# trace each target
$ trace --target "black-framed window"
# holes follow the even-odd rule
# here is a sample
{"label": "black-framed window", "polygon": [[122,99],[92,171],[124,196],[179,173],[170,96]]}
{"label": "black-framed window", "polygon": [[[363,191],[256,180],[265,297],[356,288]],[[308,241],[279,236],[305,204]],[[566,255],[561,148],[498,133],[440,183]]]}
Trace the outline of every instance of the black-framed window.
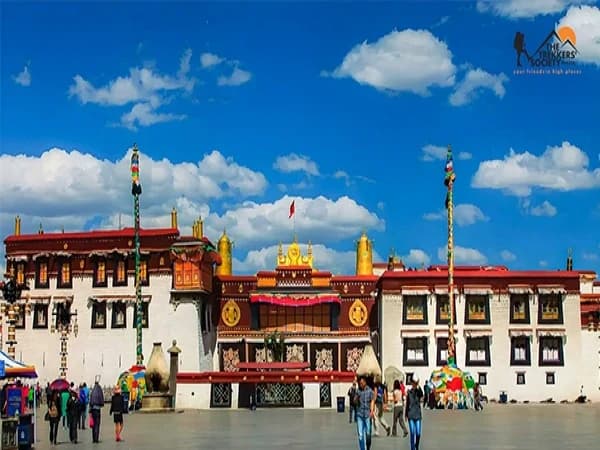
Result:
{"label": "black-framed window", "polygon": [[563,324],[562,294],[539,294],[538,299],[539,306],[538,313],[538,323],[543,324]]}
{"label": "black-framed window", "polygon": [[403,295],[403,324],[427,324],[428,319],[427,314],[427,295]]}
{"label": "black-framed window", "polygon": [[58,267],[57,288],[72,288],[72,274],[71,261],[68,259],[60,259],[58,262]]}
{"label": "black-framed window", "polygon": [[539,366],[564,366],[564,358],[563,341],[562,337],[556,336],[539,336]]}
{"label": "black-framed window", "polygon": [[480,337],[468,337],[466,340],[466,366],[491,366],[490,347],[490,341],[489,336],[482,336]]}
{"label": "black-framed window", "polygon": [[529,294],[510,294],[510,323],[517,324],[530,324],[530,317]]}
{"label": "black-framed window", "polygon": [[414,377],[414,372],[406,372],[405,377],[405,383],[406,385],[410,385],[411,384]]}
{"label": "black-framed window", "polygon": [[340,306],[338,303],[331,303],[330,306],[330,325],[331,331],[337,331],[339,330],[339,326]]}
{"label": "black-framed window", "polygon": [[516,336],[511,338],[511,366],[531,366],[531,347],[530,338],[527,336]]}
{"label": "black-framed window", "polygon": [[103,329],[107,328],[107,306],[106,302],[96,302],[98,301],[92,303],[92,318],[91,329]]}
{"label": "black-framed window", "polygon": [[48,304],[34,304],[34,315],[32,328],[36,329],[48,329]]}
{"label": "black-framed window", "polygon": [[487,385],[487,372],[479,372],[478,375],[478,384],[482,386]]}
{"label": "black-framed window", "polygon": [[49,283],[48,268],[49,264],[48,261],[45,257],[44,259],[38,259],[36,262],[36,268],[35,289],[49,289]]}
{"label": "black-framed window", "polygon": [[490,314],[489,295],[482,295],[466,294],[465,315],[465,324],[490,324]]}
{"label": "black-framed window", "polygon": [[256,331],[261,329],[260,316],[260,304],[256,303],[252,303],[250,304],[251,316],[251,330],[252,330]]}
{"label": "black-framed window", "polygon": [[148,264],[148,260],[143,258],[140,262],[140,273],[139,271],[140,278],[140,282],[142,286],[149,286],[149,279]]}
{"label": "black-framed window", "polygon": [[[450,309],[449,296],[446,294],[442,294],[440,295],[436,295],[436,324],[441,325],[447,325],[450,319]],[[455,326],[457,322],[456,313],[455,311],[454,321]],[[456,303],[456,299],[454,299],[454,303]]]}
{"label": "black-framed window", "polygon": [[546,384],[549,385],[554,385],[556,381],[555,372],[546,372]]}
{"label": "black-framed window", "polygon": [[127,316],[127,303],[119,301],[112,303],[112,313],[111,328],[115,329],[118,328],[126,328]]}
{"label": "black-framed window", "polygon": [[108,283],[107,282],[107,269],[106,260],[103,258],[98,258],[95,262],[94,266],[93,283],[93,287],[107,287]]}
{"label": "black-framed window", "polygon": [[127,260],[124,258],[117,258],[114,260],[113,271],[113,286],[127,286],[128,282],[127,267]]}
{"label": "black-framed window", "polygon": [[516,384],[519,385],[525,385],[526,383],[525,372],[517,372],[516,375]]}
{"label": "black-framed window", "polygon": [[[141,305],[142,305],[142,328],[148,328],[149,326],[149,303],[144,301]],[[133,307],[133,317],[132,324],[133,328],[136,328],[137,324],[136,323],[136,313],[137,315],[135,304],[134,302]]]}
{"label": "black-framed window", "polygon": [[443,366],[447,364],[448,350],[448,339],[444,337],[441,337],[436,339],[437,347],[437,366]]}
{"label": "black-framed window", "polygon": [[68,326],[71,322],[71,307],[72,303],[70,302],[55,303],[55,327],[57,328],[61,325]]}
{"label": "black-framed window", "polygon": [[16,329],[25,329],[25,305],[21,304],[17,305],[16,305],[14,314],[15,326]]}
{"label": "black-framed window", "polygon": [[403,365],[406,366],[428,366],[428,354],[427,337],[418,337],[416,338],[404,338]]}

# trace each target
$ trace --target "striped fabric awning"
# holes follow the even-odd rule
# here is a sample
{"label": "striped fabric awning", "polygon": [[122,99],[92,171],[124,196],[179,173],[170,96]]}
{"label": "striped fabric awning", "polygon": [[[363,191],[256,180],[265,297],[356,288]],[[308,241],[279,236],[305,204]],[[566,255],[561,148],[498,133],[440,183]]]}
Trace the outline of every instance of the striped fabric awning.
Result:
{"label": "striped fabric awning", "polygon": [[37,378],[37,374],[34,366],[28,366],[20,362],[14,360],[7,355],[7,354],[0,350],[0,359],[4,361],[5,367],[5,378]]}

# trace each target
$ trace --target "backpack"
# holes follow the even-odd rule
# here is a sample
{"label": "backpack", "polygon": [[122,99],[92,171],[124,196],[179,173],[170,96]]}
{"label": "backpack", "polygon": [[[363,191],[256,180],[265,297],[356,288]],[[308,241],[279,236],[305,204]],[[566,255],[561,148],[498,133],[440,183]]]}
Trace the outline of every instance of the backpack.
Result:
{"label": "backpack", "polygon": [[380,404],[382,404],[383,403],[384,391],[383,385],[379,385],[377,388],[377,395],[376,402]]}

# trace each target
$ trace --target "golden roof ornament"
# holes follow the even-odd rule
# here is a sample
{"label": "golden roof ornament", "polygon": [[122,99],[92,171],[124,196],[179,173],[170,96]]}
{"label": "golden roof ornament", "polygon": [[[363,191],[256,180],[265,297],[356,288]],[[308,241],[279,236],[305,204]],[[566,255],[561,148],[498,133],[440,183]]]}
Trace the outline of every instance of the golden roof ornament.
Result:
{"label": "golden roof ornament", "polygon": [[307,254],[303,256],[300,246],[297,241],[297,237],[294,235],[294,241],[289,245],[286,256],[283,253],[282,245],[280,244],[278,252],[277,263],[277,267],[305,266],[313,269],[313,262],[312,245],[309,243]]}

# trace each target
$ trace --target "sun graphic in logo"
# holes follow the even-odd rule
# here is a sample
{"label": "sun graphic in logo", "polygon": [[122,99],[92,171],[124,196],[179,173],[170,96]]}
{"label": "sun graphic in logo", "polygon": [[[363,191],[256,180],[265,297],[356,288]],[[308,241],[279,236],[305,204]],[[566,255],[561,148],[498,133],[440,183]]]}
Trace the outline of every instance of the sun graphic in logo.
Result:
{"label": "sun graphic in logo", "polygon": [[556,33],[559,37],[562,43],[566,43],[567,41],[571,41],[570,42],[573,46],[576,45],[576,35],[574,31],[571,27],[567,26],[562,26],[556,30]]}

